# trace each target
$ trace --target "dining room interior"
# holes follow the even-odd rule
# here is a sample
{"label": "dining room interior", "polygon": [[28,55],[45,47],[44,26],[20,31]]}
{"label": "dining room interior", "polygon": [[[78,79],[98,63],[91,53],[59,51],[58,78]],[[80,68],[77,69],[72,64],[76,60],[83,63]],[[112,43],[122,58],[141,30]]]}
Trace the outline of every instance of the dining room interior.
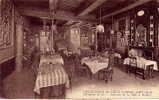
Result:
{"label": "dining room interior", "polygon": [[[81,98],[92,98],[125,97],[129,97],[130,95],[125,96],[117,93],[108,93],[105,91],[114,90],[126,91],[124,89],[151,90],[156,92],[150,96],[158,96],[156,90],[159,89],[159,73],[158,69],[159,61],[159,0],[0,0],[0,98],[17,99],[58,99]],[[142,95],[135,95],[138,99]]]}

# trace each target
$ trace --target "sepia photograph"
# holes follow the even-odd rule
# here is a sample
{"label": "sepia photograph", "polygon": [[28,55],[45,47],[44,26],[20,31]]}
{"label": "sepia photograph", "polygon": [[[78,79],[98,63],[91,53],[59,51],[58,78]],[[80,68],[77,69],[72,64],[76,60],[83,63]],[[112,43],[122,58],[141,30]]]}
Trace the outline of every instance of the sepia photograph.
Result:
{"label": "sepia photograph", "polygon": [[0,99],[56,99],[69,100],[110,100],[117,99],[115,100],[159,99],[159,0],[0,0]]}

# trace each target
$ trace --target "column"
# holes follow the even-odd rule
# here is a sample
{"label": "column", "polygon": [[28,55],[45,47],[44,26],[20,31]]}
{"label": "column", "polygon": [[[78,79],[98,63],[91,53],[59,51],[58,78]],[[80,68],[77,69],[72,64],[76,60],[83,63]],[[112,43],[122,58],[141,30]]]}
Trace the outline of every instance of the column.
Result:
{"label": "column", "polygon": [[21,23],[17,23],[16,28],[16,70],[17,72],[21,72],[23,67],[23,24]]}

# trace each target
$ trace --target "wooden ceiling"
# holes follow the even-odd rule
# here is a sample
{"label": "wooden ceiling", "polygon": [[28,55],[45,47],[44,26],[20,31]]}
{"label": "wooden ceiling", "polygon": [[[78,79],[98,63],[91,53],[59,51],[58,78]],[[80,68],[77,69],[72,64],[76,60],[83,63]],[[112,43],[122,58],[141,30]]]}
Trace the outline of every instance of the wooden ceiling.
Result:
{"label": "wooden ceiling", "polygon": [[[59,24],[60,25],[65,25],[72,22],[78,22],[83,21],[87,23],[97,23],[99,19],[100,15],[99,17],[100,8],[101,8],[102,18],[106,18],[112,16],[121,12],[127,10],[131,8],[131,6],[134,7],[143,3],[148,2],[153,0],[14,0],[15,5],[21,14],[25,16],[30,17],[31,20],[34,20],[34,23],[41,24],[42,19],[45,19],[50,20],[50,7],[54,7],[50,5],[53,5],[52,2],[57,1],[55,5],[56,5],[56,13],[55,18]],[[132,6],[133,5],[135,6]]]}

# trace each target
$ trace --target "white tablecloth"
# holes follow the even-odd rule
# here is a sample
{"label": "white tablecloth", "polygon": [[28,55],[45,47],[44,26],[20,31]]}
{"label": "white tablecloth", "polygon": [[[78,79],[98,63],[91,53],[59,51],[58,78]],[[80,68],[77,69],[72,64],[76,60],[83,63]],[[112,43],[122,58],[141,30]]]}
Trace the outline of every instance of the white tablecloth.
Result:
{"label": "white tablecloth", "polygon": [[40,94],[40,88],[51,86],[59,85],[61,84],[65,84],[68,89],[69,85],[69,80],[68,76],[63,67],[59,64],[54,64],[56,65],[50,64],[41,64],[46,66],[41,66],[43,67],[39,68],[38,72],[39,70],[35,84],[34,91],[35,92],[39,94]]}
{"label": "white tablecloth", "polygon": [[108,67],[109,60],[110,59],[106,58],[101,61],[98,59],[91,59],[86,57],[81,60],[81,64],[86,64],[89,68],[93,74],[94,74],[100,70]]}
{"label": "white tablecloth", "polygon": [[121,55],[118,53],[114,53],[114,57],[121,58]]}
{"label": "white tablecloth", "polygon": [[[137,67],[141,68],[146,69],[147,66],[151,65],[155,66],[153,68],[154,70],[158,70],[157,62],[155,61],[145,59],[141,57],[137,57]],[[125,60],[124,58],[124,64],[125,64],[129,65],[130,63],[130,58],[126,58]]]}
{"label": "white tablecloth", "polygon": [[59,55],[42,55],[40,58],[40,62],[39,67],[44,63],[50,64],[48,63],[56,64],[60,64],[64,65],[64,62],[61,56]]}

